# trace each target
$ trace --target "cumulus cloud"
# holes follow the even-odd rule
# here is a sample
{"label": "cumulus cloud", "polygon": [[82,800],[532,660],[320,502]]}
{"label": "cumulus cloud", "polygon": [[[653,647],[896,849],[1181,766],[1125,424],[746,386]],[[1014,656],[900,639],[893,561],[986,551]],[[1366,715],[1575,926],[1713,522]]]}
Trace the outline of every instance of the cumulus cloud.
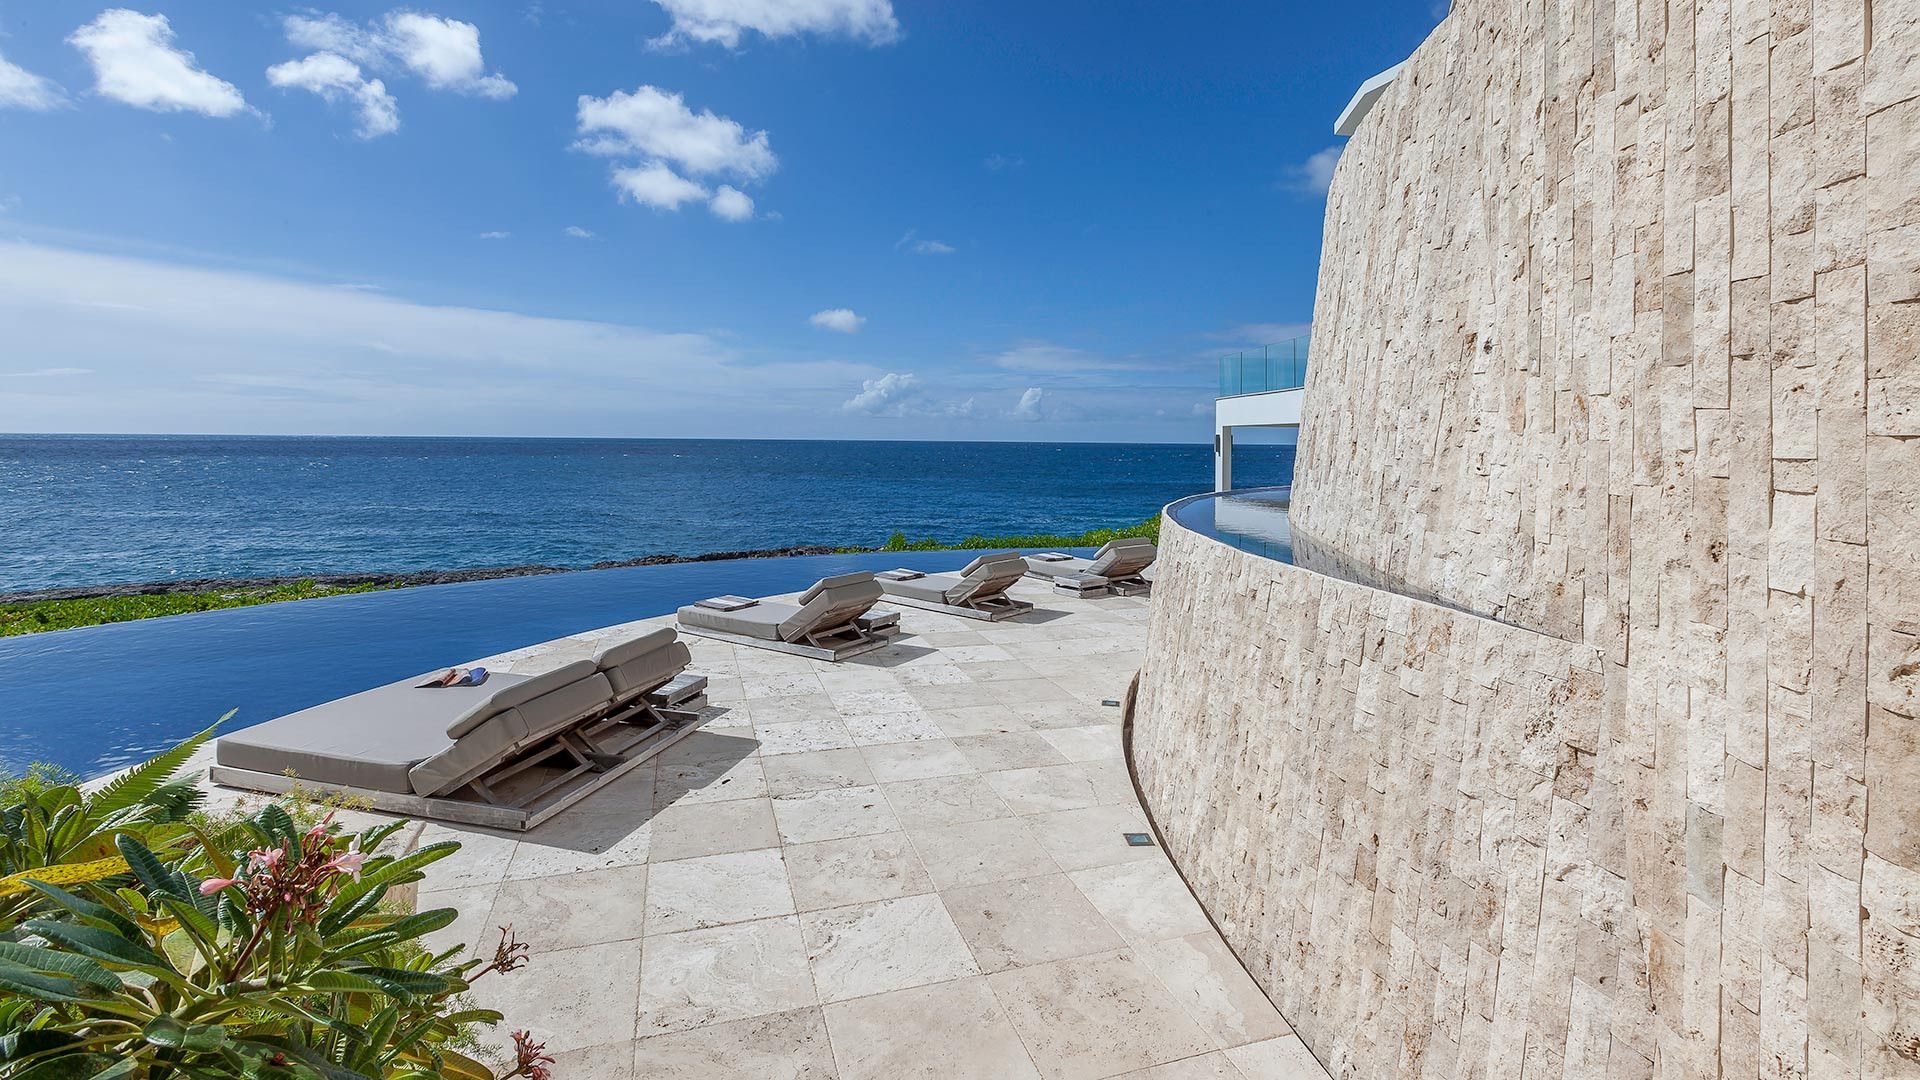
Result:
{"label": "cumulus cloud", "polygon": [[66,96],[56,84],[0,57],[0,108],[16,108],[37,111],[47,111],[66,104]]}
{"label": "cumulus cloud", "polygon": [[954,253],[955,248],[945,243],[936,240],[919,238],[917,229],[910,229],[894,244],[895,250],[905,250],[915,254],[926,255],[945,255]]}
{"label": "cumulus cloud", "polygon": [[487,72],[478,27],[471,23],[403,9],[393,11],[365,26],[333,13],[286,16],[283,25],[288,42],[296,47],[345,57],[377,70],[408,70],[431,87],[500,101],[516,95],[518,86],[501,74]]}
{"label": "cumulus cloud", "polygon": [[836,308],[815,312],[809,319],[810,324],[817,328],[851,334],[857,333],[867,320],[850,309],[844,308]]}
{"label": "cumulus cloud", "polygon": [[900,29],[889,0],[654,0],[672,19],[671,29],[654,43],[661,46],[687,41],[737,47],[744,34],[750,31],[771,38],[811,34],[848,37],[875,45],[891,43],[899,38]]}
{"label": "cumulus cloud", "polygon": [[682,95],[644,84],[632,92],[616,91],[603,99],[584,94],[578,98],[576,150],[613,159],[637,159],[636,163],[613,166],[610,179],[622,198],[663,210],[677,210],[688,202],[705,200],[715,215],[729,221],[744,221],[754,216],[752,197],[729,183],[713,189],[690,176],[727,176],[743,183],[762,181],[779,167],[766,130],[750,132],[738,122],[705,109],[697,113],[685,105]]}
{"label": "cumulus cloud", "polygon": [[74,32],[67,40],[85,55],[95,75],[96,89],[102,95],[138,108],[164,112],[193,112],[218,119],[251,111],[239,89],[200,68],[193,54],[174,46],[174,34],[167,17],[115,8],[107,10]]}
{"label": "cumulus cloud", "polygon": [[1038,387],[1028,387],[1023,392],[1019,400],[1008,414],[1010,419],[1029,422],[1042,420],[1042,405],[1045,398],[1045,391]]}
{"label": "cumulus cloud", "polygon": [[1328,192],[1342,147],[1335,144],[1310,155],[1303,163],[1288,167],[1285,185],[1302,194],[1322,196]]}
{"label": "cumulus cloud", "polygon": [[314,93],[329,102],[352,101],[359,117],[358,135],[365,140],[396,132],[400,126],[397,104],[381,80],[365,78],[358,64],[335,53],[321,52],[270,67],[266,73],[269,83],[281,89],[302,89]]}
{"label": "cumulus cloud", "polygon": [[921,381],[914,374],[889,372],[877,379],[863,380],[861,391],[842,404],[843,411],[878,416],[900,416],[906,414],[910,406],[915,405],[923,392]]}
{"label": "cumulus cloud", "polygon": [[576,225],[568,225],[563,231],[564,235],[571,238],[592,240],[596,238],[596,233]]}
{"label": "cumulus cloud", "polygon": [[717,216],[729,221],[743,221],[751,219],[754,213],[754,200],[743,192],[731,186],[722,184],[715,192],[709,202],[709,208]]}

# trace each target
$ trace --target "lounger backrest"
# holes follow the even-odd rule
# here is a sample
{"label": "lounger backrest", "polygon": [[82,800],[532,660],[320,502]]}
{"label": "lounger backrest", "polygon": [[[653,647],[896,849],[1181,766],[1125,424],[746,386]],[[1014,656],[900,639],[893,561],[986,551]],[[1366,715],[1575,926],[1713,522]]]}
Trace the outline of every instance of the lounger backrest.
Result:
{"label": "lounger backrest", "polygon": [[409,771],[409,780],[417,794],[432,795],[453,791],[500,765],[517,753],[577,723],[600,714],[614,701],[611,683],[586,659],[519,682],[506,685],[489,699],[485,708],[473,711],[446,730],[452,743],[447,749],[419,763]]}
{"label": "lounger backrest", "polygon": [[882,588],[871,572],[857,572],[823,579],[800,595],[798,602],[798,610],[779,624],[778,633],[783,641],[797,641],[810,632],[842,626],[868,611],[883,595]]}
{"label": "lounger backrest", "polygon": [[663,685],[684,669],[690,661],[690,652],[672,627],[666,627],[635,638],[608,646],[594,657],[593,662],[601,673],[607,677],[616,699],[623,702]]}
{"label": "lounger backrest", "polygon": [[1153,563],[1158,553],[1152,542],[1142,538],[1127,538],[1109,542],[1098,551],[1087,572],[1111,578],[1128,577],[1135,575]]}
{"label": "lounger backrest", "polygon": [[976,558],[960,572],[961,583],[946,594],[949,602],[983,599],[1004,593],[1007,588],[1025,576],[1027,569],[1026,559],[1014,552],[1001,552]]}
{"label": "lounger backrest", "polygon": [[580,660],[551,671],[517,682],[504,685],[484,702],[450,724],[446,730],[447,736],[456,740],[477,729],[492,716],[587,679],[597,673],[594,663],[589,660]]}

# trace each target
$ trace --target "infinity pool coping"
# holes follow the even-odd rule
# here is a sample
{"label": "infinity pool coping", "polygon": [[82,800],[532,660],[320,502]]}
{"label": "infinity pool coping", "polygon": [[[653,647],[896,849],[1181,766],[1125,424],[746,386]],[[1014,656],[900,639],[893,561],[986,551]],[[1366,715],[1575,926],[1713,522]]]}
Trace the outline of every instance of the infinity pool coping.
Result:
{"label": "infinity pool coping", "polygon": [[[917,1076],[1297,1080],[1326,1076],[1220,939],[1160,848],[1129,846],[1125,833],[1150,831],[1127,771],[1118,709],[1145,647],[1146,598],[1073,599],[1024,581],[1013,593],[1038,605],[1035,614],[994,624],[903,608],[904,635],[884,650],[835,664],[691,637],[692,668],[712,680],[702,730],[547,824],[524,834],[420,822],[407,831],[409,844],[459,839],[463,850],[430,868],[418,903],[461,913],[432,943],[490,950],[507,924],[534,952],[525,968],[476,983],[476,1001],[507,1014],[493,1042],[522,1027],[548,1043],[557,1077],[860,1080]],[[665,616],[625,623],[477,659],[495,670],[538,673],[590,654],[599,643],[672,624]],[[219,804],[245,796],[212,788]]]}

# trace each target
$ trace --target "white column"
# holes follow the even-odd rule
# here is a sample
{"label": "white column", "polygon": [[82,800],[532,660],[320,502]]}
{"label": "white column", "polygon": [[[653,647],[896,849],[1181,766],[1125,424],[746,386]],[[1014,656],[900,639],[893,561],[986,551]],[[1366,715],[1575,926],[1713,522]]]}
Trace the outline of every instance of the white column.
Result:
{"label": "white column", "polygon": [[1215,451],[1214,490],[1221,491],[1231,490],[1232,485],[1232,465],[1233,427],[1224,425],[1217,425],[1215,439]]}

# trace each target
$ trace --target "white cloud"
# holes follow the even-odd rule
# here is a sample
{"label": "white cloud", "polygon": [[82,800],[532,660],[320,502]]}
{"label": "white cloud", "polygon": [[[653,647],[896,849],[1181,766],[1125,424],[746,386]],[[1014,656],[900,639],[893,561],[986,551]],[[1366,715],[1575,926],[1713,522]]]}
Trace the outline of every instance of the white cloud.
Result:
{"label": "white cloud", "polygon": [[67,41],[85,54],[94,72],[98,93],[132,106],[155,111],[189,111],[212,117],[227,117],[251,111],[239,89],[199,68],[193,54],[174,46],[171,26],[165,15],[146,15],[126,9],[109,9],[73,33]]}
{"label": "white cloud", "polygon": [[858,332],[867,319],[846,308],[824,309],[809,317],[810,324],[817,328],[851,334]]}
{"label": "white cloud", "polygon": [[20,371],[0,371],[0,377],[25,378],[49,378],[70,377],[87,375],[92,373],[92,369],[76,367],[54,367]]}
{"label": "white cloud", "polygon": [[0,241],[0,325],[7,329],[0,371],[92,371],[92,378],[44,376],[0,379],[0,414],[26,430],[323,433],[666,435],[829,435],[844,431],[845,418],[835,414],[849,387],[882,374],[870,366],[837,361],[758,361],[713,335],[414,302],[386,293],[349,290],[261,275]]}
{"label": "white cloud", "polygon": [[1023,157],[994,153],[984,160],[984,165],[988,170],[997,172],[1015,170],[1025,166],[1026,162]]}
{"label": "white cloud", "polygon": [[1312,195],[1324,195],[1328,192],[1342,147],[1335,144],[1310,155],[1303,163],[1288,168],[1287,186],[1300,193]]}
{"label": "white cloud", "polygon": [[574,225],[568,225],[563,231],[564,235],[577,239],[595,239],[597,234],[582,227]]}
{"label": "white cloud", "polygon": [[744,183],[762,180],[779,168],[766,131],[749,132],[742,124],[706,109],[695,114],[680,95],[645,84],[632,92],[616,91],[604,99],[585,95],[578,97],[576,149],[603,157],[637,159],[639,163],[613,166],[610,179],[622,198],[664,210],[677,210],[688,202],[707,200],[712,213],[726,221],[744,221],[753,217],[753,199],[734,185],[724,183],[714,190],[688,176],[728,175]]}
{"label": "white cloud", "polygon": [[901,416],[907,414],[923,393],[923,387],[917,376],[911,373],[895,373],[889,372],[877,379],[863,380],[861,392],[842,404],[843,411],[878,416]]}
{"label": "white cloud", "polygon": [[905,250],[922,255],[941,255],[952,254],[956,249],[948,244],[935,240],[918,238],[917,229],[910,229],[894,244],[895,250]]}
{"label": "white cloud", "polygon": [[487,240],[501,240],[509,238],[512,234],[508,231],[502,230],[490,230],[478,234],[479,238]]}
{"label": "white cloud", "polygon": [[1151,366],[1139,360],[1114,358],[1078,349],[1040,341],[1029,341],[988,358],[994,366],[1011,371],[1049,373],[1137,370]]}
{"label": "white cloud", "polygon": [[723,184],[714,193],[709,203],[710,210],[717,216],[729,221],[743,221],[751,219],[754,213],[754,202],[749,196],[730,185]]}
{"label": "white cloud", "polygon": [[612,175],[613,183],[623,199],[627,199],[662,210],[678,210],[684,203],[708,198],[709,193],[703,185],[680,176],[663,163],[653,162],[645,165],[615,168]]}
{"label": "white cloud", "polygon": [[1041,409],[1045,396],[1045,391],[1037,387],[1028,387],[1023,392],[1018,402],[1008,414],[1011,419],[1030,422],[1042,419]]}
{"label": "white cloud", "polygon": [[50,110],[67,103],[65,95],[58,85],[0,57],[0,108],[17,108],[38,111]]}
{"label": "white cloud", "polygon": [[845,36],[877,45],[897,41],[900,29],[889,0],[655,0],[672,18],[672,27],[655,44],[691,41],[737,47],[744,33],[751,31],[772,38],[809,34]]}
{"label": "white cloud", "polygon": [[270,67],[266,73],[269,83],[283,89],[303,89],[318,95],[328,102],[352,101],[359,112],[359,137],[370,139],[398,131],[400,124],[397,104],[380,79],[366,79],[357,63],[335,53],[321,52]]}
{"label": "white cloud", "polygon": [[342,56],[377,70],[407,70],[419,77],[430,87],[501,101],[517,94],[517,85],[499,73],[487,73],[478,27],[472,23],[401,9],[363,26],[335,13],[287,16],[282,22],[288,42],[296,47]]}

